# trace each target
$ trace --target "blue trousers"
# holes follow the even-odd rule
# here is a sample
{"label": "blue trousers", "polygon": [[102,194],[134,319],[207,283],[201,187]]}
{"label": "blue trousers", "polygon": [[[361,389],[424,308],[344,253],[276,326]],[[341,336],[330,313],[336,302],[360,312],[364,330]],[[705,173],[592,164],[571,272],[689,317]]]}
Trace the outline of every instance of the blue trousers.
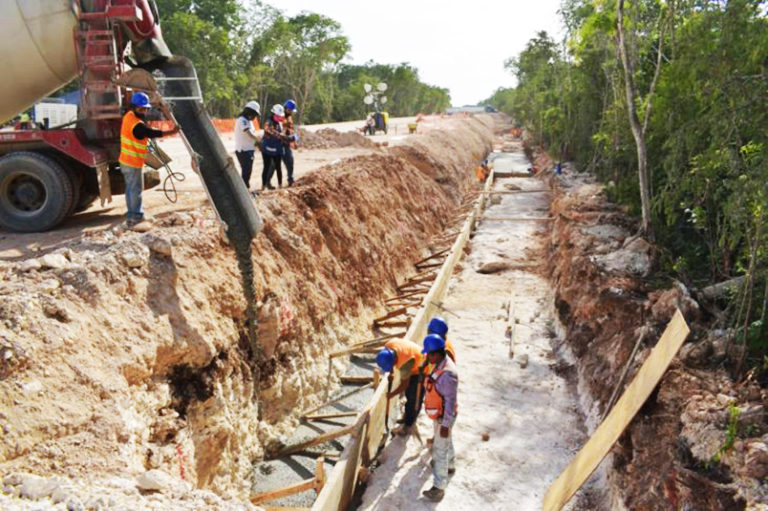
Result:
{"label": "blue trousers", "polygon": [[294,170],[294,161],[290,145],[284,145],[283,150],[282,161],[285,163],[287,175],[287,182],[290,187],[294,182],[294,176],[293,178]]}
{"label": "blue trousers", "polygon": [[241,174],[247,189],[250,185],[250,179],[252,172],[254,156],[254,149],[249,151],[236,151],[235,153],[237,157],[241,167]]}
{"label": "blue trousers", "polygon": [[121,171],[123,175],[125,183],[125,197],[127,210],[126,219],[130,222],[138,222],[142,220],[144,216],[142,208],[143,175],[142,168],[131,167],[121,164]]}

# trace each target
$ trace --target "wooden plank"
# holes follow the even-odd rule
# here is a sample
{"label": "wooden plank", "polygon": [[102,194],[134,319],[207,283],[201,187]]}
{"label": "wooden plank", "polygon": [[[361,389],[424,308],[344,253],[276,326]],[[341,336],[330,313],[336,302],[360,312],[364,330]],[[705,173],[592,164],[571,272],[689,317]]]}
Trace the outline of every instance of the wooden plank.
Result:
{"label": "wooden plank", "polygon": [[301,417],[305,417],[327,406],[329,406],[345,399],[352,395],[368,389],[372,387],[372,384],[368,384],[341,395],[329,401],[327,401],[306,411],[301,414]]}
{"label": "wooden plank", "polygon": [[383,321],[402,315],[407,314],[408,312],[406,307],[403,307],[392,311],[381,317],[373,319],[374,326]]}
{"label": "wooden plank", "polygon": [[360,384],[371,383],[373,380],[373,376],[342,376],[340,379],[342,384]]}
{"label": "wooden plank", "polygon": [[424,258],[415,262],[414,265],[418,265],[426,262],[436,257],[440,256],[444,254],[450,250],[450,247],[445,248],[445,249],[435,252]]}
{"label": "wooden plank", "polygon": [[352,441],[348,442],[339,459],[310,510],[315,511],[347,511],[343,504],[345,500],[351,498],[351,495],[344,496],[344,491],[349,489],[349,485],[346,479],[349,474],[350,466],[356,470],[359,462],[359,448],[361,444],[360,440],[368,420],[368,414],[362,413],[356,422]]}
{"label": "wooden plank", "polygon": [[[434,270],[429,272],[420,274],[417,276],[410,277],[407,281],[407,283],[412,284],[416,284],[424,282],[428,282],[433,281],[437,275]],[[438,263],[437,262],[437,266],[442,266],[442,262]]]}
{"label": "wooden plank", "polygon": [[303,417],[303,420],[308,421],[315,421],[328,420],[337,418],[341,418],[355,416],[360,412],[354,411],[352,412],[342,412],[330,414],[311,415]]}
{"label": "wooden plank", "polygon": [[635,377],[604,421],[599,425],[591,437],[569,465],[558,477],[548,490],[543,502],[543,511],[558,511],[565,505],[596,469],[645,402],[662,377],[688,335],[690,329],[681,313],[678,309],[670,323]]}
{"label": "wooden plank", "polygon": [[552,190],[548,189],[535,189],[531,190],[492,190],[489,192],[491,195],[500,194],[516,194],[539,193],[551,193]]}
{"label": "wooden plank", "polygon": [[315,489],[316,483],[315,479],[313,478],[301,482],[287,487],[258,494],[250,497],[252,504],[258,505],[258,504],[278,499],[283,497],[310,490]]}
{"label": "wooden plank", "polygon": [[417,290],[412,292],[401,294],[386,300],[385,302],[388,302],[410,297],[423,294],[426,294],[427,290]]}
{"label": "wooden plank", "polygon": [[[369,402],[366,409],[370,415],[369,423],[362,454],[363,462],[366,463],[370,462],[376,455],[380,446],[386,435],[386,426],[385,422],[387,402],[386,396],[388,385],[385,378],[377,388],[372,398]],[[398,400],[392,399],[389,404],[390,406],[390,415],[394,415],[397,405]],[[399,381],[399,373],[396,377]]]}
{"label": "wooden plank", "polygon": [[325,443],[331,440],[350,434],[354,429],[355,425],[353,423],[352,425],[337,429],[298,443],[293,444],[285,447],[273,456],[272,459],[274,459],[303,451],[309,447]]}
{"label": "wooden plank", "polygon": [[319,493],[325,483],[325,474],[324,463],[325,461],[323,457],[319,457],[316,461],[315,477],[311,479],[280,489],[261,493],[251,497],[251,503],[256,504],[266,502],[312,489]]}
{"label": "wooden plank", "polygon": [[482,220],[485,221],[515,222],[530,221],[550,221],[555,219],[555,217],[483,217]]}
{"label": "wooden plank", "polygon": [[381,323],[374,325],[379,328],[387,328],[404,327],[408,327],[411,323],[411,319],[403,321],[393,321]]}
{"label": "wooden plank", "polygon": [[415,265],[416,269],[422,270],[427,269],[434,268],[442,266],[442,260],[441,262],[424,264],[419,264]]}

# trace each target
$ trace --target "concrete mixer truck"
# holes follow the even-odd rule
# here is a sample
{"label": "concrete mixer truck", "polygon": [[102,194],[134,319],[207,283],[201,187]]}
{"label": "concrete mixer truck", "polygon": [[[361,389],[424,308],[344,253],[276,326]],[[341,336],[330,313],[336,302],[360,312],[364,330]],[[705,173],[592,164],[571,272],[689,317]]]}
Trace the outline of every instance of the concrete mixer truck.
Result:
{"label": "concrete mixer truck", "polygon": [[0,0],[0,58],[3,74],[0,84],[0,125],[74,79],[79,77],[81,97],[78,120],[70,125],[0,132],[0,227],[18,232],[36,232],[53,228],[68,216],[87,207],[99,197],[104,202],[125,190],[118,163],[120,124],[127,95],[134,86],[126,78],[133,72],[141,73],[143,86],[157,88],[154,96],[170,107],[168,116],[176,116],[196,170],[227,234],[244,239],[254,237],[261,225],[254,204],[204,109],[194,67],[187,59],[172,55],[163,40],[155,0]]}

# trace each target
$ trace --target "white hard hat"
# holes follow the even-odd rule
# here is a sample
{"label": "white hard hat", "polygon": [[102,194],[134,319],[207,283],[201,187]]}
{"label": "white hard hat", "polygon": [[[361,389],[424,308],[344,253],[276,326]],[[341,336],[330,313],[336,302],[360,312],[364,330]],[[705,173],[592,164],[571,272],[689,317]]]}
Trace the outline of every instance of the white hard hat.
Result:
{"label": "white hard hat", "polygon": [[260,115],[260,105],[257,101],[253,101],[253,100],[248,102],[245,106],[245,108],[248,108],[254,111],[258,114]]}
{"label": "white hard hat", "polygon": [[281,117],[284,117],[285,115],[284,107],[280,104],[276,104],[272,107],[271,111],[272,113]]}

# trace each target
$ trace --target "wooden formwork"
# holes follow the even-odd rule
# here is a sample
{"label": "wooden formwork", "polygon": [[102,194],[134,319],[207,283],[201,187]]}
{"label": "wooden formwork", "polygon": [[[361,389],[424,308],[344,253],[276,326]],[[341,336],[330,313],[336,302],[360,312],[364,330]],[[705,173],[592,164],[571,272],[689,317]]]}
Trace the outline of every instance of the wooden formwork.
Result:
{"label": "wooden formwork", "polygon": [[[351,436],[333,470],[324,485],[312,507],[311,511],[343,511],[348,508],[355,490],[360,467],[365,466],[374,458],[387,434],[387,419],[396,406],[395,400],[387,399],[389,384],[387,379],[382,379],[375,387],[373,396],[361,413],[352,428]],[[456,264],[464,254],[464,249],[477,220],[483,209],[494,179],[494,174],[492,170],[483,192],[476,201],[471,213],[464,223],[447,257],[442,264],[438,274],[426,295],[421,301],[421,306],[410,323],[405,338],[419,344],[426,331],[427,324],[432,315],[439,311],[446,288]],[[399,375],[395,373],[392,388],[397,388]]]}

